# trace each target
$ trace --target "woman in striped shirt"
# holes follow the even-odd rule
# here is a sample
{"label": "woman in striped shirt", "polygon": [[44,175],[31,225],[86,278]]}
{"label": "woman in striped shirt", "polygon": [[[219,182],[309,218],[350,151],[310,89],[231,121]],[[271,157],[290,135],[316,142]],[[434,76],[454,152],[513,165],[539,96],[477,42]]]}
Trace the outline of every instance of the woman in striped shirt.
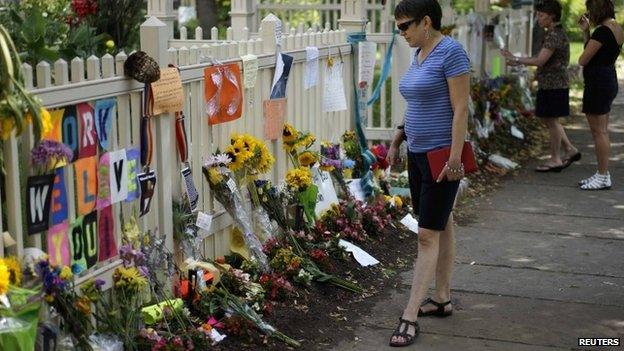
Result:
{"label": "woman in striped shirt", "polygon": [[[440,32],[442,13],[439,3],[435,0],[402,0],[395,9],[395,19],[400,32],[410,46],[419,48],[412,64],[399,83],[399,89],[407,103],[404,125],[399,127],[391,145],[388,156],[390,163],[398,162],[398,148],[404,139],[408,143],[408,171],[413,207],[419,218],[418,250],[409,302],[390,341],[390,346],[405,346],[413,343],[419,331],[417,316],[448,316],[452,314],[452,306],[450,302],[450,283],[455,251],[452,210],[460,179],[465,175],[460,155],[466,137],[470,78],[470,65],[468,57],[461,45],[450,37],[445,36]],[[426,154],[430,150],[450,146],[450,158],[437,180],[432,178]],[[421,303],[435,273],[436,293]]]}

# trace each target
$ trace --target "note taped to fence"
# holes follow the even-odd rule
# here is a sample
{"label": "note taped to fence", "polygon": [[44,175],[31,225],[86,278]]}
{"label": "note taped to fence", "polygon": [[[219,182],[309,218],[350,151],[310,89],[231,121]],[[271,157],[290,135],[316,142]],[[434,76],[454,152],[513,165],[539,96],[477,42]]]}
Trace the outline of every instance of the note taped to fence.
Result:
{"label": "note taped to fence", "polygon": [[179,72],[177,68],[172,67],[161,69],[161,74],[159,80],[151,84],[153,100],[153,114],[156,115],[168,112],[173,113],[181,111],[183,108],[183,91],[182,84]]}
{"label": "note taped to fence", "polygon": [[342,111],[347,109],[346,98],[344,88],[342,70],[342,63],[335,63],[332,65],[327,67],[323,95],[323,112],[333,112]]}
{"label": "note taped to fence", "polygon": [[95,157],[90,157],[77,160],[74,164],[77,195],[77,205],[78,215],[84,215],[92,211],[96,207],[97,187],[97,162]]}
{"label": "note taped to fence", "polygon": [[258,61],[257,56],[252,54],[241,56],[243,64],[243,78],[244,88],[248,89],[250,88],[254,88],[257,77],[258,65]]}
{"label": "note taped to fence", "polygon": [[358,59],[359,63],[358,76],[358,83],[363,82],[367,82],[369,87],[373,84],[373,79],[376,60],[376,43],[368,41],[358,42]]}
{"label": "note taped to fence", "polygon": [[281,99],[265,100],[263,103],[264,125],[264,138],[267,140],[275,140],[281,137],[283,125],[285,120],[287,102],[287,98],[279,98]]}
{"label": "note taped to fence", "polygon": [[318,81],[319,71],[318,64],[319,66],[319,51],[318,47],[306,47],[306,58],[304,80],[304,87],[306,90],[313,87],[317,85]]}
{"label": "note taped to fence", "polygon": [[51,265],[61,265],[68,266],[71,264],[70,249],[68,233],[68,224],[66,220],[50,228],[47,234],[47,249]]}

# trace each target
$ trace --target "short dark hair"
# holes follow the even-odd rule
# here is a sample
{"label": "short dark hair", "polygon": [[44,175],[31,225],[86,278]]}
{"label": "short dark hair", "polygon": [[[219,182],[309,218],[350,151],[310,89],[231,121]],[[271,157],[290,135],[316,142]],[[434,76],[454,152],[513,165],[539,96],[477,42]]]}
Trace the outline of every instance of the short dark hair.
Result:
{"label": "short dark hair", "polygon": [[588,13],[590,22],[596,25],[600,24],[605,20],[611,18],[615,18],[615,12],[614,5],[613,1],[609,0],[586,0],[586,6]]}
{"label": "short dark hair", "polygon": [[394,13],[395,18],[413,18],[419,24],[425,16],[429,16],[432,22],[432,25],[435,30],[440,30],[441,28],[442,10],[440,5],[437,0],[402,0],[396,7]]}
{"label": "short dark hair", "polygon": [[558,0],[543,0],[538,2],[537,2],[535,6],[535,10],[538,11],[543,12],[552,16],[555,22],[560,22],[562,13],[562,7]]}

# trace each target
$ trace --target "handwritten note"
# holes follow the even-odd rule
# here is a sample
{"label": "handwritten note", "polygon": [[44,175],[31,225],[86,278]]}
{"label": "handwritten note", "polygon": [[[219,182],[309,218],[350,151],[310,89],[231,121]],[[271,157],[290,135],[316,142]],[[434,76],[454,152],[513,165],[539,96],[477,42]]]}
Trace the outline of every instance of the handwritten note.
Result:
{"label": "handwritten note", "polygon": [[153,110],[153,114],[156,115],[168,112],[173,113],[183,110],[183,90],[180,76],[177,68],[172,67],[170,68],[161,69],[161,74],[159,80],[151,84],[152,93],[154,101]]}
{"label": "handwritten note", "polygon": [[283,124],[285,120],[287,102],[287,98],[281,98],[279,99],[267,100],[263,102],[264,126],[264,138],[268,140],[276,140],[281,136]]}
{"label": "handwritten note", "polygon": [[376,43],[367,41],[358,43],[358,59],[359,63],[358,78],[358,82],[367,82],[369,86],[373,83],[374,70],[376,61]]}
{"label": "handwritten note", "polygon": [[306,90],[313,87],[317,85],[318,81],[319,70],[318,67],[319,51],[318,47],[306,47],[306,59],[304,81],[304,87]]}
{"label": "handwritten note", "polygon": [[258,60],[256,55],[249,54],[249,55],[240,56],[243,62],[243,80],[244,88],[248,89],[250,88],[254,88],[257,77],[258,65]]}
{"label": "handwritten note", "polygon": [[329,112],[342,111],[347,109],[346,100],[343,82],[342,69],[342,63],[336,63],[327,67],[323,99],[323,112]]}

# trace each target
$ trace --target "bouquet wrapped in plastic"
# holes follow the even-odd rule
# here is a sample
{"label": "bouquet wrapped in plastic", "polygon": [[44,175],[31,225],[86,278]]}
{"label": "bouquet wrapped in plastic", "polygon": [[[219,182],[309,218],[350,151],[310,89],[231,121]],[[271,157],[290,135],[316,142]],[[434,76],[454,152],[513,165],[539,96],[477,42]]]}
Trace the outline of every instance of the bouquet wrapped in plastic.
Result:
{"label": "bouquet wrapped in plastic", "polygon": [[231,172],[226,166],[232,162],[228,156],[224,154],[219,154],[211,157],[206,163],[203,168],[203,172],[215,197],[222,205],[242,232],[246,244],[250,251],[252,260],[256,260],[263,271],[268,271],[269,267],[266,255],[262,252],[262,245],[253,230],[252,218],[244,205],[243,197],[240,192]]}

